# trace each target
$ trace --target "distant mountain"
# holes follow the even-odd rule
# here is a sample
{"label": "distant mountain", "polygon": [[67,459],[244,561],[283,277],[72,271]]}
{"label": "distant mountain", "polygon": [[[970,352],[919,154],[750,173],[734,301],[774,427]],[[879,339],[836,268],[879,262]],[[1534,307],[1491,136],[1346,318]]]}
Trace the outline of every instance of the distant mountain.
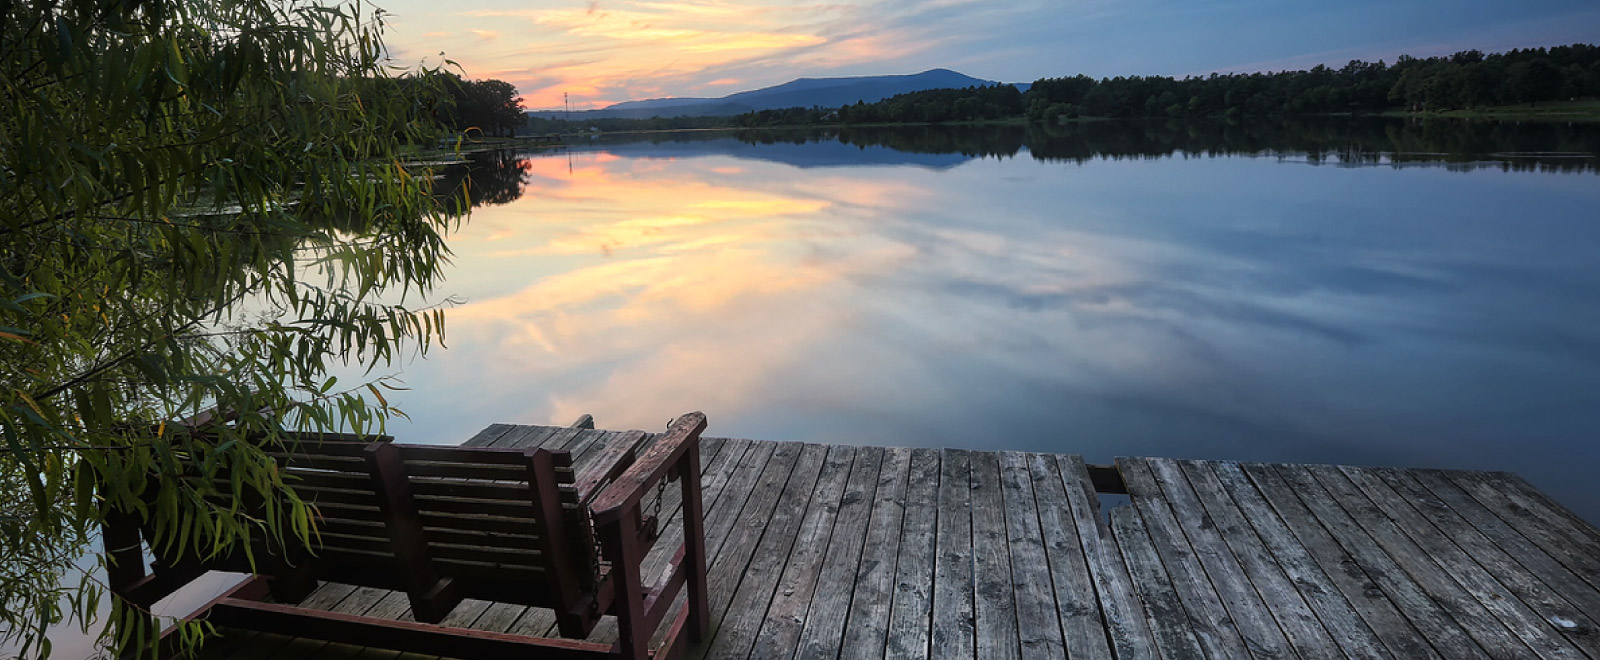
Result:
{"label": "distant mountain", "polygon": [[934,69],[916,74],[830,78],[803,78],[775,86],[732,94],[718,98],[668,98],[622,102],[597,110],[566,113],[559,111],[535,111],[527,114],[545,118],[569,117],[575,120],[610,118],[636,118],[691,116],[727,116],[760,110],[796,107],[837,107],[861,101],[871,103],[899,94],[930,89],[957,88],[996,84],[946,69]]}

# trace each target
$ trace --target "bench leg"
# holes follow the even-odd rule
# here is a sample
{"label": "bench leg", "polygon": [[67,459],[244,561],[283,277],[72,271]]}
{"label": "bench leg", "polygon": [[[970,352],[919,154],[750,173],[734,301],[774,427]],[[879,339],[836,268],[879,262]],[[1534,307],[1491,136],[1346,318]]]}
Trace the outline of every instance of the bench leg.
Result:
{"label": "bench leg", "polygon": [[274,601],[287,604],[298,603],[306,598],[317,588],[319,583],[310,567],[309,563],[303,562],[297,567],[275,571],[269,582],[269,590]]}
{"label": "bench leg", "polygon": [[417,621],[425,623],[438,623],[444,619],[463,598],[451,578],[440,578],[433,586],[422,593],[408,593],[414,617]]}
{"label": "bench leg", "polygon": [[319,585],[312,568],[312,557],[309,551],[294,538],[284,539],[286,545],[278,548],[276,543],[263,543],[257,550],[257,556],[265,557],[264,573],[268,575],[267,586],[273,599],[280,603],[297,603],[309,596]]}
{"label": "bench leg", "polygon": [[644,524],[639,506],[634,505],[618,520],[597,529],[605,556],[611,560],[611,578],[615,591],[612,609],[618,623],[618,657],[633,660],[643,660],[649,656],[649,643],[654,630],[645,625],[645,589],[640,571],[643,552],[639,546],[637,530]]}
{"label": "bench leg", "polygon": [[707,575],[707,555],[705,545],[699,450],[699,442],[690,444],[681,462],[682,511],[687,597],[685,606],[688,612],[687,632],[690,643],[701,643],[710,629],[710,616]]}

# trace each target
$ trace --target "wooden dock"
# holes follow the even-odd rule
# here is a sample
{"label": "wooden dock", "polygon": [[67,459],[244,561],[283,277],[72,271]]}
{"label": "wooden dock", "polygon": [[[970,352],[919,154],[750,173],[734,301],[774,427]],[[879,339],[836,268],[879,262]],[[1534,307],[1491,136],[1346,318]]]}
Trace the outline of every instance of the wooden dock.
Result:
{"label": "wooden dock", "polygon": [[[1566,658],[1600,660],[1600,532],[1508,473],[1389,469],[1138,458],[1117,460],[1116,470],[1092,470],[1076,455],[841,446],[706,438],[701,449],[713,632],[691,655],[708,658]],[[211,644],[205,656],[215,658],[397,658],[406,654],[238,632]],[[478,446],[567,448],[581,461],[619,433],[575,428],[492,425],[464,444]],[[549,611],[467,601],[445,623],[488,630],[533,633],[552,631]],[[307,602],[333,611],[408,618],[405,595],[326,583]],[[665,535],[680,534],[671,487],[659,502]],[[1125,491],[1131,502],[1101,512],[1095,487]],[[616,630],[603,624],[590,639],[605,642]]]}

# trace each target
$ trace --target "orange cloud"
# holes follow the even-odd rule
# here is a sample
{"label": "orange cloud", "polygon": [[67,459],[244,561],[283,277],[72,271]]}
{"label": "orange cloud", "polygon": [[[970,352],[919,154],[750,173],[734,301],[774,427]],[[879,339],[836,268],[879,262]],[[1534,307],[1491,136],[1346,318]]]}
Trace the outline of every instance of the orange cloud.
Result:
{"label": "orange cloud", "polygon": [[[525,39],[520,49],[497,57],[496,62],[517,63],[527,68],[481,67],[484,62],[470,55],[451,56],[475,74],[505,79],[517,85],[529,108],[563,108],[563,92],[572,108],[587,109],[639,98],[680,95],[683,89],[741,84],[740,78],[707,74],[734,61],[754,61],[780,57],[827,43],[829,39],[817,31],[814,22],[796,20],[797,12],[809,14],[815,9],[787,7],[752,8],[733,3],[650,1],[549,9],[485,9],[466,13],[473,19],[500,19],[495,28],[509,35],[518,23]],[[713,77],[712,83],[692,82],[695,76]]]}

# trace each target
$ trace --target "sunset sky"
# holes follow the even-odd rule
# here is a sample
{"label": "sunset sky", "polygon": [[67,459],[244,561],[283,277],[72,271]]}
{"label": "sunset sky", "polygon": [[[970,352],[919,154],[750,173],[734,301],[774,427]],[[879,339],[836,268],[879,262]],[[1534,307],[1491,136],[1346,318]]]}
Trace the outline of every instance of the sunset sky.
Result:
{"label": "sunset sky", "polygon": [[1427,56],[1474,48],[1491,51],[1592,41],[1600,34],[1600,7],[1591,0],[1352,0],[1312,3],[1277,0],[1006,0],[831,0],[563,0],[443,2],[436,0],[381,0],[388,17],[387,45],[399,64],[438,63],[442,56],[460,63],[469,78],[499,78],[517,86],[529,109],[560,108],[564,91],[575,109],[599,107],[626,100],[665,97],[713,97],[786,82],[795,78],[913,73],[941,66],[989,80],[1020,82],[1061,75],[1182,75],[1339,65],[1351,59],[1391,59],[1400,54]]}

